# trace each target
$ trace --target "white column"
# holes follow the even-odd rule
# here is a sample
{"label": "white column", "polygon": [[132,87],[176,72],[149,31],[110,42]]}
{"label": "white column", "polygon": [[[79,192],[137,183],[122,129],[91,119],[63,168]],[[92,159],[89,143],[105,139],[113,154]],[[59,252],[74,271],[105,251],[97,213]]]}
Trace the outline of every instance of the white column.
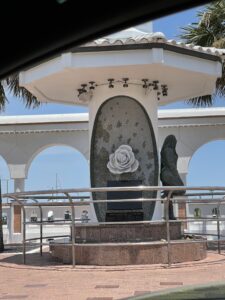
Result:
{"label": "white column", "polygon": [[[158,144],[158,117],[157,113],[158,103],[157,96],[155,91],[147,92],[141,87],[137,85],[130,85],[128,89],[125,89],[121,86],[115,86],[115,88],[111,89],[106,85],[103,85],[96,89],[94,93],[93,97],[89,103],[89,144],[91,148],[91,142],[94,125],[95,119],[99,109],[104,102],[109,99],[115,97],[122,96],[126,97],[130,97],[134,99],[139,102],[139,104],[143,106],[148,116],[151,121],[151,123],[155,137],[156,143],[156,148]],[[158,203],[156,206],[153,217],[153,220],[161,220],[161,203]],[[94,216],[94,210],[93,206],[91,206],[93,214]]]}
{"label": "white column", "polygon": [[[11,242],[20,242],[22,237],[21,233],[22,227],[22,213],[19,205],[15,203],[11,208],[11,221],[10,236]],[[24,164],[11,164],[9,163],[10,176],[14,181],[14,192],[19,192],[24,191],[26,174],[26,165]]]}
{"label": "white column", "polygon": [[184,184],[185,187],[187,183],[187,173],[181,173],[179,174]]}
{"label": "white column", "polygon": [[[22,229],[22,212],[21,208],[17,205],[15,203],[15,206],[13,206],[13,211],[14,209],[13,216],[13,233],[21,233]],[[23,178],[14,178],[14,192],[20,192],[24,191],[25,179]],[[16,212],[15,210],[16,208]]]}
{"label": "white column", "polygon": [[14,192],[20,192],[24,191],[25,183],[25,178],[14,178]]}

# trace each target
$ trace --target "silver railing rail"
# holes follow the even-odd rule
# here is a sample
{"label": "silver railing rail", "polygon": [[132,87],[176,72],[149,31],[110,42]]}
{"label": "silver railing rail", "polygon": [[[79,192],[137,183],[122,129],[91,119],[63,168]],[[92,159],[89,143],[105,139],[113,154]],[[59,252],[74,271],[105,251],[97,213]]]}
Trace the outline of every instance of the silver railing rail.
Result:
{"label": "silver railing rail", "polygon": [[[76,221],[78,221],[75,216],[76,207],[98,203],[119,202],[155,202],[160,201],[164,203],[165,209],[164,222],[166,223],[167,243],[167,254],[168,266],[171,266],[171,250],[170,227],[170,222],[178,222],[215,221],[215,218],[194,218],[186,217],[171,221],[169,218],[169,201],[174,201],[178,203],[207,204],[213,203],[217,205],[217,211],[219,211],[220,206],[225,204],[225,187],[215,186],[201,186],[197,187],[179,186],[135,186],[131,187],[110,187],[88,188],[66,189],[27,191],[16,193],[11,193],[3,194],[1,197],[11,199],[21,206],[23,213],[23,232],[22,230],[23,260],[24,264],[26,264],[26,243],[35,240],[40,240],[40,255],[42,255],[42,246],[47,244],[42,241],[47,238],[43,236],[43,225],[48,224],[66,224],[55,221],[50,223],[43,220],[43,213],[42,208],[47,206],[50,207],[71,207],[71,220],[66,222],[71,228],[71,243],[70,243],[72,250],[72,264],[74,268],[76,264],[75,248],[76,244],[76,236],[75,232],[76,228]],[[104,193],[113,191],[114,192],[136,191],[147,192],[156,192],[157,196],[154,198],[147,198],[129,199],[91,200],[90,196],[84,195],[73,195],[75,194],[90,193],[100,192]],[[40,226],[40,238],[34,238],[26,239],[26,225],[31,223],[26,221],[26,207],[31,207],[29,206],[38,207],[40,211],[40,221],[35,222]],[[218,213],[216,217],[217,225],[217,235],[218,253],[221,253],[221,236],[220,223],[225,220],[225,218],[221,218]],[[134,221],[112,222],[98,222],[101,224],[139,224],[150,223],[153,221],[150,220],[146,221]],[[183,196],[173,197],[173,191],[181,191],[185,190],[186,194]],[[167,197],[162,199],[160,195],[160,191],[168,191]],[[50,238],[56,238],[56,236],[47,236]],[[212,195],[218,197],[212,199]],[[77,201],[82,198],[85,201]],[[52,196],[53,192],[56,196]],[[200,199],[198,197],[206,197]],[[51,198],[52,202],[48,202]]]}

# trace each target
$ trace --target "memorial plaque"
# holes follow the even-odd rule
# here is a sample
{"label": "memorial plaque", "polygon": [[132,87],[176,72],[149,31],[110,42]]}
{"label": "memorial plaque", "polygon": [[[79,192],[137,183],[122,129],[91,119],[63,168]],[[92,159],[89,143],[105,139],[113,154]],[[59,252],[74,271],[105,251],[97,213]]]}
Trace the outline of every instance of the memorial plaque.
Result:
{"label": "memorial plaque", "polygon": [[[141,210],[142,208],[142,202],[132,202],[126,201],[128,202],[108,202],[107,206],[107,210]],[[120,199],[135,199],[142,198],[142,192],[140,191],[119,191],[114,192],[108,192],[107,194],[107,198],[108,200],[115,199],[113,200]],[[120,187],[133,186],[137,186],[142,185],[142,181],[140,180],[125,180],[121,181],[108,181],[107,187]]]}

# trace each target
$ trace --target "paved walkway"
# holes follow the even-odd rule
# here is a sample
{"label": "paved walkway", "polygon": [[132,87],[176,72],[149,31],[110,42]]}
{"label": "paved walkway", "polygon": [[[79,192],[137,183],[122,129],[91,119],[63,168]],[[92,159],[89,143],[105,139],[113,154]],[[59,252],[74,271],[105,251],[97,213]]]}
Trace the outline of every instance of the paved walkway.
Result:
{"label": "paved walkway", "polygon": [[64,265],[52,259],[48,253],[44,253],[42,259],[38,253],[27,254],[27,266],[22,265],[22,255],[17,253],[8,253],[0,254],[0,299],[55,299],[96,300],[104,300],[121,299],[145,293],[191,285],[212,283],[217,282],[225,282],[225,253],[220,255],[215,252],[211,251],[206,259],[200,262],[184,263],[173,265],[169,270],[166,266],[160,265],[118,266],[114,267],[78,266],[73,270],[70,265]]}

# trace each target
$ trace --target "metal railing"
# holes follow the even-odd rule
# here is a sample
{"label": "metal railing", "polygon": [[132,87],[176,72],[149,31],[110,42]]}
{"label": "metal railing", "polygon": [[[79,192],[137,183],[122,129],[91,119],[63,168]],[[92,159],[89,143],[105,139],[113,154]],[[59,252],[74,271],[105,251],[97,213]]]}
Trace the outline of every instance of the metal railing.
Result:
{"label": "metal railing", "polygon": [[[160,221],[166,223],[167,249],[167,260],[168,266],[171,266],[171,248],[170,225],[171,222],[182,222],[211,221],[215,221],[215,218],[180,218],[176,220],[169,220],[169,201],[175,201],[178,203],[216,203],[218,208],[225,203],[225,187],[209,187],[165,186],[136,186],[132,187],[108,187],[90,188],[68,189],[60,189],[54,190],[55,197],[51,196],[53,192],[52,190],[32,191],[3,194],[2,197],[11,199],[21,206],[23,214],[23,229],[22,234],[23,256],[23,263],[26,264],[26,246],[27,242],[35,240],[40,240],[39,244],[40,250],[40,255],[42,255],[42,246],[47,244],[42,241],[47,238],[43,236],[43,225],[47,223],[43,218],[43,207],[62,207],[62,206],[71,208],[71,220],[66,222],[71,228],[71,243],[67,244],[72,246],[72,266],[75,267],[76,263],[75,249],[76,243],[76,236],[75,232],[76,228],[76,207],[85,205],[89,205],[97,203],[120,202],[155,202],[159,201],[164,204],[165,210],[164,220]],[[90,194],[98,192],[129,192],[127,191],[153,192],[157,192],[157,198],[115,199],[92,200],[86,195],[78,197],[72,194],[83,193]],[[38,207],[40,212],[40,221],[36,222],[40,227],[40,237],[28,239],[26,237],[26,225],[31,223],[26,221],[26,207]],[[146,221],[136,221],[106,222],[99,222],[99,224],[141,224],[152,223],[151,219]],[[220,226],[220,222],[225,221],[225,218],[220,218],[219,213],[216,219],[217,223],[218,253],[221,253],[220,240],[221,242]],[[186,191],[185,195],[174,198],[172,193],[176,191]],[[166,198],[162,199],[160,195],[160,191],[167,191],[168,194]],[[86,199],[85,201],[78,201],[79,198]],[[51,220],[51,224],[59,223]],[[205,197],[200,202],[199,197]],[[50,197],[53,202],[47,202]],[[218,197],[213,199],[212,195]],[[47,236],[50,238],[55,236]]]}

